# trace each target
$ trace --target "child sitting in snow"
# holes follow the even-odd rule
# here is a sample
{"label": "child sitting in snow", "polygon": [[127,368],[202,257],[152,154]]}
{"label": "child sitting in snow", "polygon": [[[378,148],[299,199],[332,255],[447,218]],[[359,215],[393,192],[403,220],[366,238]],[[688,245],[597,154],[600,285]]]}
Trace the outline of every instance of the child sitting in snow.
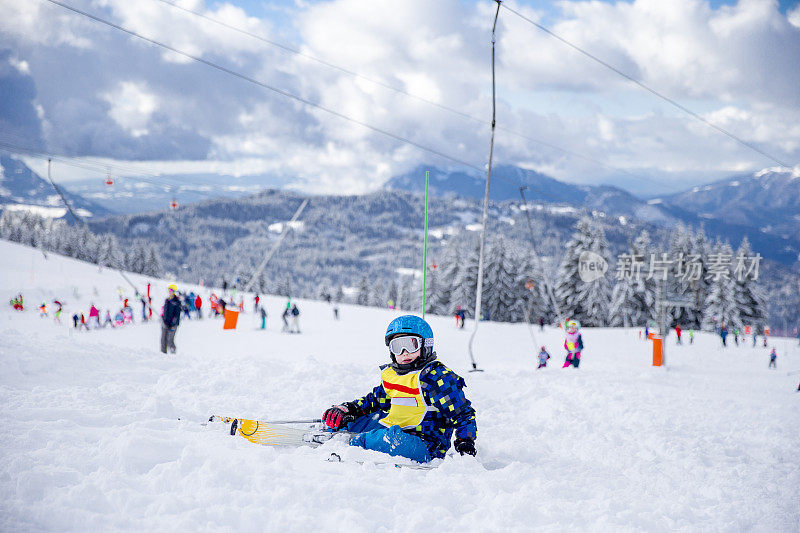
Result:
{"label": "child sitting in snow", "polygon": [[547,360],[551,359],[550,358],[550,355],[546,350],[545,346],[542,346],[541,349],[540,353],[538,355],[539,363],[539,367],[538,365],[537,370],[543,367],[547,367]]}
{"label": "child sitting in snow", "polygon": [[475,412],[463,391],[465,381],[436,359],[433,349],[433,333],[429,323],[411,314],[395,318],[388,326],[385,337],[392,363],[382,366],[381,383],[365,396],[327,409],[322,418],[331,429],[343,429],[357,434],[350,441],[351,445],[379,451],[395,456],[403,456],[419,462],[445,457],[455,431],[455,450],[461,454],[476,455],[474,443],[477,435]]}
{"label": "child sitting in snow", "polygon": [[581,334],[578,331],[578,323],[574,320],[569,320],[567,323],[567,331],[564,346],[567,351],[567,355],[562,368],[565,368],[572,365],[576,368],[578,368],[580,362],[581,352],[584,347]]}

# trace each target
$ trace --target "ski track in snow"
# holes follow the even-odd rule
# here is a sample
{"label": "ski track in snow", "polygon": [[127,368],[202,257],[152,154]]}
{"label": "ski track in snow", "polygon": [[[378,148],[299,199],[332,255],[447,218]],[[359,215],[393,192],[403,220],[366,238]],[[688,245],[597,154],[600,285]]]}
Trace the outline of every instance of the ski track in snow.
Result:
{"label": "ski track in snow", "polygon": [[[476,341],[477,360],[484,373],[468,373],[468,330],[456,330],[451,317],[431,317],[439,358],[468,381],[466,392],[476,408],[479,433],[477,458],[450,456],[434,471],[399,469],[373,463],[387,460],[384,455],[330,442],[317,449],[264,447],[228,435],[226,424],[200,424],[211,414],[267,419],[317,418],[327,406],[363,395],[379,383],[378,365],[388,360],[383,340],[386,323],[400,312],[340,305],[342,320],[335,322],[328,304],[300,300],[302,335],[279,334],[283,298],[267,296],[268,329],[259,332],[253,312],[241,315],[237,331],[222,331],[220,320],[183,321],[176,336],[178,355],[163,356],[158,350],[159,326],[154,323],[79,333],[66,326],[75,308],[119,306],[118,287],[130,298],[133,292],[118,273],[50,254],[0,240],[0,286],[6,299],[21,291],[28,307],[22,314],[3,304],[0,316],[0,399],[6,410],[0,420],[0,531],[309,531],[457,531],[508,531],[800,531],[799,393],[795,392],[798,376],[786,376],[786,370],[800,368],[798,341],[778,339],[778,371],[767,369],[768,349],[748,345],[722,350],[716,337],[697,333],[694,346],[675,347],[674,336],[668,340],[667,368],[651,368],[650,346],[632,329],[583,329],[586,347],[580,369],[561,369],[563,337],[554,327],[538,332],[535,347],[524,325],[482,323]],[[66,301],[62,326],[38,317],[37,305],[44,299]],[[543,343],[553,356],[548,368],[537,371],[535,354]],[[169,281],[154,280],[153,303],[163,301]],[[344,458],[343,464],[325,461],[333,450]],[[129,276],[144,290],[145,277]],[[206,312],[208,291],[202,290]]]}

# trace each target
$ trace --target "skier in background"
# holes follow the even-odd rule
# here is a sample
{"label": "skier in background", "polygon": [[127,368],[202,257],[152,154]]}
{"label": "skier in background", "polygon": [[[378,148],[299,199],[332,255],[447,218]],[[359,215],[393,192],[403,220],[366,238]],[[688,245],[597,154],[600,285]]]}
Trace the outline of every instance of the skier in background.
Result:
{"label": "skier in background", "polygon": [[202,300],[200,294],[198,293],[195,299],[194,304],[195,308],[197,312],[197,318],[200,319],[202,318],[202,313],[201,309],[202,305]]}
{"label": "skier in background", "polygon": [[46,302],[41,302],[43,303],[39,306],[40,314],[40,318],[43,318],[48,316]]}
{"label": "skier in background", "polygon": [[546,350],[545,346],[542,346],[540,351],[538,355],[539,363],[537,370],[547,366],[547,360],[549,360],[551,356]]}
{"label": "skier in background", "polygon": [[544,331],[544,317],[540,316],[539,319],[540,331]]}
{"label": "skier in background", "polygon": [[283,325],[281,331],[284,332],[290,332],[288,318],[290,314],[290,308],[287,304],[287,306],[284,310],[281,316],[283,323]]}
{"label": "skier in background", "polygon": [[689,340],[691,346],[693,344],[694,336],[694,332],[692,328],[690,328],[689,333]]}
{"label": "skier in background", "polygon": [[299,318],[300,312],[296,304],[293,304],[291,310],[292,322],[292,326],[291,331],[294,333],[300,333]]}
{"label": "skier in background", "polygon": [[334,318],[335,320],[339,320],[339,311],[338,304],[334,304],[333,309]]}
{"label": "skier in background", "polygon": [[89,326],[87,329],[100,329],[99,314],[99,309],[92,303],[90,308],[89,315]]}
{"label": "skier in background", "polygon": [[258,294],[255,294],[254,299],[254,312],[258,312],[259,310],[259,306],[260,298]]}
{"label": "skier in background", "polygon": [[681,336],[682,334],[682,330],[679,324],[675,326],[675,328],[677,339],[677,344],[682,344]]}
{"label": "skier in background", "polygon": [[577,369],[579,365],[581,356],[581,352],[584,346],[583,344],[582,337],[578,330],[579,326],[575,320],[569,320],[567,323],[567,331],[564,346],[567,351],[567,355],[562,368],[565,368],[572,365]]}
{"label": "skier in background", "polygon": [[188,295],[184,294],[180,294],[179,297],[181,304],[181,309],[186,319],[190,319],[190,306],[189,299]]}
{"label": "skier in background", "polygon": [[776,368],[776,357],[777,359],[776,349],[773,347],[770,353],[770,359],[769,363],[768,368]]}
{"label": "skier in background", "polygon": [[726,338],[727,340],[728,332],[728,327],[723,324],[720,329],[719,334],[722,340],[723,347],[727,347]]}
{"label": "skier in background", "polygon": [[54,314],[54,321],[60,324],[61,323],[60,319],[63,309],[63,304],[58,300],[54,300],[53,303],[57,306],[56,310]]}
{"label": "skier in background", "polygon": [[267,313],[264,307],[265,306],[258,306],[259,312],[260,310],[261,322],[261,328],[262,330],[266,328],[266,325]]}
{"label": "skier in background", "polygon": [[109,325],[113,328],[114,327],[114,323],[109,310],[107,310],[105,318],[103,323],[102,326],[104,328],[108,325]]}
{"label": "skier in background", "polygon": [[161,352],[166,355],[168,348],[172,354],[176,353],[176,348],[174,340],[175,334],[180,322],[181,308],[181,302],[177,294],[177,285],[171,284],[168,288],[169,297],[164,302],[162,321]]}
{"label": "skier in background", "polygon": [[322,418],[329,427],[357,433],[350,441],[350,445],[378,451],[394,456],[401,456],[420,462],[427,462],[437,458],[444,458],[451,445],[451,439],[455,431],[454,449],[462,455],[476,455],[475,442],[477,435],[475,412],[463,391],[465,384],[463,379],[437,360],[433,350],[434,338],[430,325],[421,318],[407,314],[391,321],[384,336],[392,363],[382,367],[381,383],[365,396],[327,409]]}
{"label": "skier in background", "polygon": [[466,315],[465,311],[461,306],[457,306],[456,315],[456,323],[459,328],[462,329],[464,328]]}

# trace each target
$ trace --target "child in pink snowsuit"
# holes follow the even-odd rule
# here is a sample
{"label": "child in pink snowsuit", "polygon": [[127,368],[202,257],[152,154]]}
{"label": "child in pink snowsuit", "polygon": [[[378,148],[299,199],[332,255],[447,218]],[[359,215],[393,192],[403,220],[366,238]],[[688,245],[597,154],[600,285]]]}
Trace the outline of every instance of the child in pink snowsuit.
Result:
{"label": "child in pink snowsuit", "polygon": [[578,325],[576,321],[571,320],[567,322],[567,332],[564,346],[567,351],[567,355],[562,368],[565,368],[572,365],[576,368],[578,368],[580,362],[581,352],[583,348],[582,336],[578,331]]}

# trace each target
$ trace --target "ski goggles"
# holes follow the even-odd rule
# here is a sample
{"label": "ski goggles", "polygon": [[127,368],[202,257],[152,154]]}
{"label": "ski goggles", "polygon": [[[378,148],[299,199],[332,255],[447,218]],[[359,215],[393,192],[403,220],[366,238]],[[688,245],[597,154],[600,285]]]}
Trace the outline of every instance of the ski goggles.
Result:
{"label": "ski goggles", "polygon": [[391,354],[396,356],[401,354],[404,350],[410,354],[415,352],[424,346],[424,339],[416,336],[401,336],[399,337],[395,337],[389,341],[389,349]]}

